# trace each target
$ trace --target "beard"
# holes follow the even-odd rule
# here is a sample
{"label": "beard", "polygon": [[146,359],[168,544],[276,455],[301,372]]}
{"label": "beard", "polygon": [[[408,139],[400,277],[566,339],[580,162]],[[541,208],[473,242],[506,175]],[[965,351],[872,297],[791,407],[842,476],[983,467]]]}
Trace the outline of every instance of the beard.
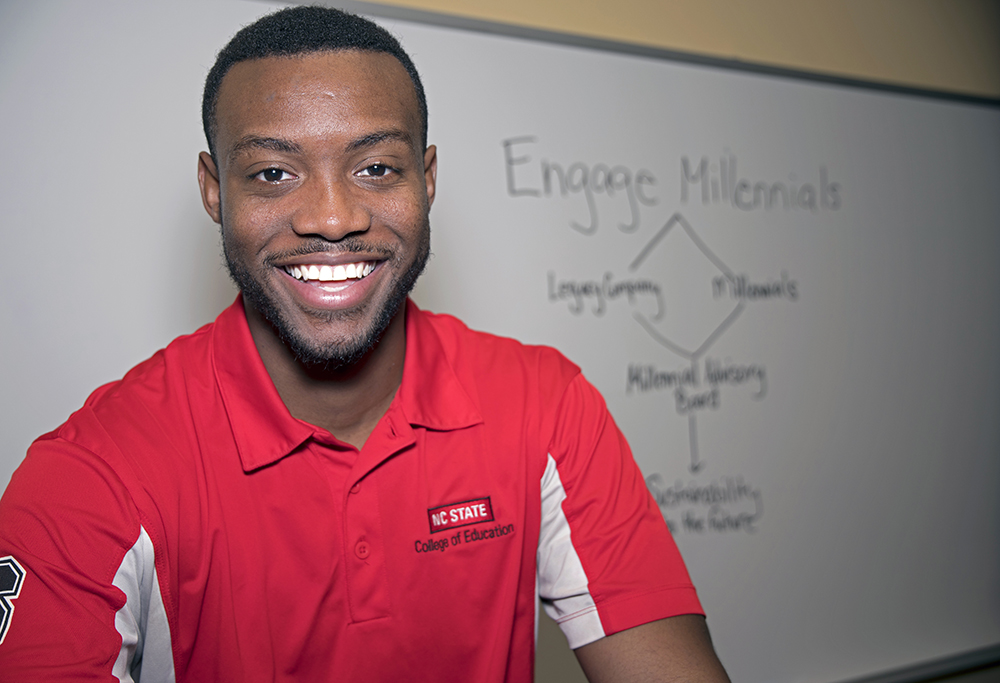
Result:
{"label": "beard", "polygon": [[[223,233],[223,251],[230,276],[246,298],[269,323],[283,343],[287,345],[298,361],[312,371],[324,374],[351,368],[361,361],[376,346],[423,271],[430,253],[429,223],[425,220],[415,257],[407,268],[393,278],[388,295],[380,302],[372,302],[377,308],[368,314],[368,321],[360,333],[351,337],[324,343],[310,338],[290,323],[282,310],[263,285],[261,278],[255,278],[245,263],[233,257]],[[316,317],[323,324],[349,323],[365,318],[365,311],[325,312]],[[366,244],[355,238],[347,238],[338,243],[339,251],[372,253],[372,244]],[[281,254],[280,258],[304,255],[325,251],[330,243],[322,240],[306,244],[293,254]],[[386,264],[400,260],[397,250],[375,246],[377,250],[388,256]],[[271,268],[278,257],[270,257],[263,262],[263,269]]]}

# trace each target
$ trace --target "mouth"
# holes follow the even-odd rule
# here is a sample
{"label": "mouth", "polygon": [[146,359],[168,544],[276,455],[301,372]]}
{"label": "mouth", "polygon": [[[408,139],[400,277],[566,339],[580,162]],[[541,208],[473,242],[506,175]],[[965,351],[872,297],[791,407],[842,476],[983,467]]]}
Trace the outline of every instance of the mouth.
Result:
{"label": "mouth", "polygon": [[335,265],[317,264],[300,264],[284,266],[283,270],[289,275],[297,280],[307,283],[344,282],[351,280],[359,281],[373,272],[378,262],[370,261],[361,262]]}

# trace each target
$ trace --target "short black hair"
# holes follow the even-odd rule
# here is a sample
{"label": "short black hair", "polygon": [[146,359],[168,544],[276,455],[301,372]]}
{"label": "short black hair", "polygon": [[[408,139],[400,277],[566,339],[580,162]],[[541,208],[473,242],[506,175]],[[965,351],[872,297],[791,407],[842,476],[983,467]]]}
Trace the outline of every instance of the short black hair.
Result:
{"label": "short black hair", "polygon": [[216,124],[216,110],[220,87],[224,77],[233,65],[240,62],[276,56],[290,56],[331,51],[352,50],[387,53],[396,58],[409,74],[416,93],[422,128],[421,146],[426,148],[428,115],[424,90],[415,66],[396,38],[385,29],[370,21],[356,15],[332,8],[313,6],[297,6],[272,13],[241,29],[218,54],[215,62],[206,79],[202,105],[203,126],[211,155],[217,161],[215,146]]}

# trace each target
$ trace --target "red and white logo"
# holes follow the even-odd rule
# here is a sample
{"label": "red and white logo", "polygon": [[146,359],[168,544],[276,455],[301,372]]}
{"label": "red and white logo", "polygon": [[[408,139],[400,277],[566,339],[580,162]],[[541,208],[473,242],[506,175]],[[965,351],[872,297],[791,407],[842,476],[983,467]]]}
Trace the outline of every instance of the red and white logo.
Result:
{"label": "red and white logo", "polygon": [[430,532],[434,533],[458,527],[487,522],[494,521],[494,517],[490,497],[483,498],[448,504],[427,510],[430,526]]}

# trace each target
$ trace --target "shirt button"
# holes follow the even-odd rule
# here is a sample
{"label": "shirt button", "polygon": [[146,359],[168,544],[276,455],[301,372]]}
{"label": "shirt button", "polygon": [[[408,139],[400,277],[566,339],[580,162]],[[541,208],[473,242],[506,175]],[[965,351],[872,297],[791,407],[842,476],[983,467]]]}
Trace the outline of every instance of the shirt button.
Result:
{"label": "shirt button", "polygon": [[360,482],[356,482],[350,489],[350,493],[353,494],[357,494],[360,490]]}
{"label": "shirt button", "polygon": [[371,552],[370,546],[367,542],[363,541],[359,541],[355,547],[355,552],[358,558],[364,560],[368,558]]}

